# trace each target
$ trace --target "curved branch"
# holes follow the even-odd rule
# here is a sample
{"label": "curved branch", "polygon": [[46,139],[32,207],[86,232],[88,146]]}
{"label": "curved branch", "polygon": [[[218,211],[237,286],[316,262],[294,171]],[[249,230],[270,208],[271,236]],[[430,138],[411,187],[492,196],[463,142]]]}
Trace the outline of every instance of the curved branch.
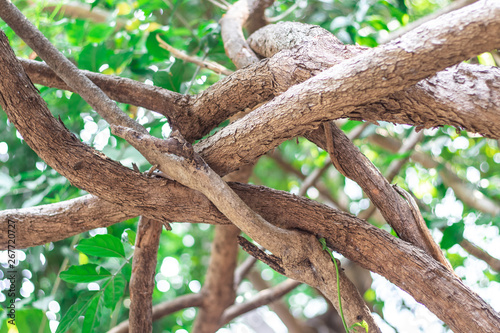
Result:
{"label": "curved branch", "polygon": [[[242,68],[251,64],[258,62],[258,58],[246,42],[244,37],[242,28],[249,18],[255,5],[258,8],[263,8],[258,4],[266,2],[265,1],[255,0],[240,0],[233,4],[219,22],[221,29],[221,35],[223,40],[226,53],[233,62],[237,68]],[[274,1],[266,1],[270,3]]]}
{"label": "curved branch", "polygon": [[379,171],[359,150],[338,127],[331,123],[325,124],[325,130],[319,129],[309,133],[306,137],[329,153],[331,161],[344,176],[353,180],[360,186],[373,203],[380,211],[386,220],[401,238],[421,248],[446,267],[452,271],[453,270],[439,247],[434,241],[423,220],[413,212],[414,207],[404,199]]}
{"label": "curved branch", "polygon": [[[290,88],[284,93],[196,145],[196,150],[215,171],[224,173],[234,170],[238,165],[249,163],[284,141],[317,128],[319,124],[325,121],[349,116],[360,105],[376,102],[387,95],[407,88],[445,68],[481,52],[492,49],[500,44],[500,2],[492,1],[481,1],[477,3],[447,15],[438,22],[433,22],[407,34],[404,39],[360,54],[326,70],[306,81]],[[237,144],[238,154],[231,154]],[[480,35],[485,38],[476,38]]]}
{"label": "curved branch", "polygon": [[[297,23],[285,22],[275,25],[267,26],[250,36],[249,43],[256,50],[266,56],[272,56],[277,52],[308,41],[307,47],[298,47],[291,51],[285,51],[230,75],[196,96],[182,95],[128,79],[82,71],[112,98],[120,102],[141,106],[165,115],[189,142],[199,139],[224,120],[236,113],[269,100],[287,90],[290,86],[304,81],[314,75],[367,49],[342,44],[330,33],[320,27]],[[375,122],[379,120],[416,125],[422,127],[431,127],[449,124],[494,138],[500,138],[500,88],[493,83],[500,81],[500,69],[476,65],[462,64],[437,73],[434,77],[404,91],[387,96],[374,103],[358,107],[350,113],[350,117]],[[24,66],[33,82],[62,89],[70,89],[45,64],[34,61],[22,60]],[[470,87],[475,87],[472,95]]]}
{"label": "curved branch", "polygon": [[[106,227],[111,225],[137,216],[137,214],[126,209],[125,207],[113,204],[91,195],[87,195],[79,198],[41,206],[19,209],[13,209],[0,211],[0,225],[3,229],[10,221],[15,223],[17,232],[16,239],[16,248],[25,248],[57,241],[87,231],[100,227]],[[0,250],[7,250],[8,238],[8,233],[0,233]]]}

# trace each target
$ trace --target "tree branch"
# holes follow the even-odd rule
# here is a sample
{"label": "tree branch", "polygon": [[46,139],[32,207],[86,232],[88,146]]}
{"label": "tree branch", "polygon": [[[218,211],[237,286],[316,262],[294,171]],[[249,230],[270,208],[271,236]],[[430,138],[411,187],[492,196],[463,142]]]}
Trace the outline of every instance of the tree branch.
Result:
{"label": "tree branch", "polygon": [[263,290],[256,294],[253,298],[248,301],[244,303],[234,305],[228,308],[224,313],[222,317],[220,323],[220,327],[228,323],[233,319],[243,314],[253,310],[264,305],[271,303],[279,299],[294,289],[302,283],[291,279],[288,279],[275,286],[268,289]]}
{"label": "tree branch", "polygon": [[[196,307],[201,306],[203,298],[201,294],[187,294],[178,297],[172,300],[153,306],[152,313],[153,321],[158,320],[168,315],[186,308],[191,307]],[[127,320],[122,322],[107,333],[129,333],[129,320]]]}
{"label": "tree branch", "polygon": [[[500,214],[500,205],[496,202],[487,197],[476,188],[456,175],[451,169],[449,165],[430,155],[423,152],[417,151],[410,156],[412,160],[420,164],[427,169],[436,169],[446,187],[451,187],[458,198],[469,206],[479,211],[495,216]],[[369,137],[370,141],[390,151],[395,152],[400,148],[401,144],[398,140],[381,136],[382,135],[374,134]]]}
{"label": "tree branch", "polygon": [[[110,203],[91,195],[87,195],[79,198],[73,199],[52,204],[20,209],[13,209],[0,211],[0,224],[1,228],[7,230],[8,221],[14,221],[18,232],[16,239],[16,248],[25,248],[57,241],[100,227],[105,227],[134,217],[138,215],[123,207]],[[8,233],[0,233],[0,250],[7,250],[8,240]]]}
{"label": "tree branch", "polygon": [[[238,69],[252,64],[258,62],[258,58],[246,42],[244,37],[242,28],[251,15],[252,7],[258,3],[262,3],[265,1],[255,0],[240,0],[233,4],[219,22],[221,29],[221,33],[226,53]],[[274,1],[268,1],[270,5]]]}
{"label": "tree branch", "polygon": [[[396,154],[407,154],[411,152],[419,141],[421,141],[423,137],[423,132],[418,132],[414,131],[405,141],[403,145],[399,149]],[[385,177],[389,183],[392,183],[393,179],[399,172],[403,166],[409,159],[409,154],[407,157],[398,159],[393,161],[389,166],[385,172],[384,178]],[[369,207],[365,210],[358,214],[359,218],[367,220],[372,216],[376,209],[372,202],[371,202]]]}
{"label": "tree branch", "polygon": [[211,70],[219,74],[229,75],[234,72],[217,63],[212,61],[200,59],[189,55],[180,50],[177,49],[167,43],[157,34],[156,38],[159,43],[159,46],[170,52],[173,56],[177,58],[194,64],[202,68],[206,68]]}
{"label": "tree branch", "polygon": [[[220,318],[227,307],[234,303],[236,295],[236,286],[234,283],[234,278],[239,248],[237,238],[240,233],[239,229],[233,225],[223,226],[215,226],[215,232],[209,265],[204,284],[201,291],[204,300],[193,325],[192,332],[215,332],[219,327]],[[224,177],[224,181],[237,181],[246,183],[252,173],[253,166],[249,166],[241,169]]]}
{"label": "tree branch", "polygon": [[[159,165],[159,169],[180,183],[204,194],[232,223],[275,255],[280,258],[286,276],[304,282],[321,290],[324,295],[339,309],[336,290],[332,285],[336,278],[329,255],[325,253],[316,237],[312,234],[278,228],[264,219],[247,205],[194,151],[192,147],[176,135],[166,140],[160,140],[149,135],[137,132],[131,129],[113,126],[111,130],[114,134],[124,138],[132,145],[153,165]],[[358,293],[351,292],[341,296],[345,304],[351,304],[344,312],[347,322],[351,325],[358,322],[360,317],[367,322],[372,332],[379,331],[362,298]],[[280,242],[275,242],[276,238],[280,238]]]}
{"label": "tree branch", "polygon": [[205,282],[201,291],[203,295],[203,304],[200,308],[192,329],[192,333],[216,332],[220,326],[219,321],[221,316],[227,307],[234,303],[236,295],[236,291],[234,287],[234,271],[236,267],[238,249],[237,236],[241,231],[231,224],[227,226],[216,226],[215,233],[208,270],[206,275]]}
{"label": "tree branch", "polygon": [[[448,14],[437,22],[425,25],[405,35],[404,39],[362,53],[326,70],[306,81],[290,88],[284,93],[206,139],[198,143],[195,149],[215,171],[224,173],[234,170],[236,166],[254,161],[258,157],[284,141],[314,129],[322,122],[347,116],[360,105],[374,102],[387,95],[407,88],[445,68],[481,52],[493,49],[500,44],[500,35],[496,33],[500,28],[500,2],[484,0],[458,11]],[[233,151],[236,143],[240,148],[238,154],[232,154],[231,158],[220,159],[231,154],[229,150]],[[485,38],[476,38],[480,34]],[[437,43],[428,43],[430,39]]]}
{"label": "tree branch", "polygon": [[469,253],[479,259],[484,261],[489,265],[491,269],[499,273],[500,273],[500,260],[492,256],[488,253],[476,245],[465,239],[460,242],[460,246],[463,248]]}
{"label": "tree branch", "polygon": [[38,29],[8,0],[0,0],[0,16],[19,37],[23,39],[50,67],[67,85],[71,87],[110,124],[127,126],[141,132],[147,132],[145,128],[122,112],[120,108],[112,101],[90,80],[79,71],[74,64],[58,51]]}
{"label": "tree branch", "polygon": [[324,129],[326,143],[323,139],[323,132],[319,129],[311,133],[307,137],[329,153],[331,161],[342,174],[358,183],[368,197],[381,212],[385,219],[402,239],[419,247],[428,253],[451,271],[453,270],[437,244],[433,240],[428,229],[419,217],[414,211],[414,207],[401,196],[381,174],[378,170],[345,135],[340,129],[330,122]]}
{"label": "tree branch", "polygon": [[155,284],[154,278],[157,264],[157,256],[162,226],[160,222],[143,217],[140,218],[135,244],[135,248],[132,267],[132,271],[129,288],[130,292],[130,298],[129,323],[131,332],[152,332],[152,320],[153,316],[152,309],[152,296]]}

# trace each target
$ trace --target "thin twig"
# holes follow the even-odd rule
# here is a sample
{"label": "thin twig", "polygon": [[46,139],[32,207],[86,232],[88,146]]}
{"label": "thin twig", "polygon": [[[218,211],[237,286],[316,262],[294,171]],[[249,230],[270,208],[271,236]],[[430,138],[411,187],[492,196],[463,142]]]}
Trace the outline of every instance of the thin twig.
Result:
{"label": "thin twig", "polygon": [[229,7],[228,6],[218,2],[219,1],[213,0],[208,0],[209,2],[218,7],[226,11],[227,11]]}
{"label": "thin twig", "polygon": [[267,18],[270,23],[274,23],[282,20],[287,16],[290,14],[300,5],[301,1],[296,1],[295,3],[284,12],[274,17]]}
{"label": "thin twig", "polygon": [[161,47],[170,52],[176,58],[189,62],[193,63],[203,68],[206,68],[215,72],[218,74],[230,75],[234,72],[227,68],[215,62],[209,60],[201,59],[185,54],[184,52],[173,47],[167,43],[157,34],[156,38],[159,43],[160,47]]}
{"label": "thin twig", "polygon": [[[153,309],[153,322],[180,310],[191,307],[197,307],[201,306],[204,297],[200,294],[187,294],[178,297],[174,299],[154,306]],[[125,320],[115,327],[108,331],[108,333],[129,333],[129,320]]]}
{"label": "thin twig", "polygon": [[301,284],[301,282],[290,279],[288,279],[274,287],[261,291],[250,300],[246,302],[241,304],[237,304],[230,307],[226,310],[221,318],[221,323],[222,325],[226,324],[235,318],[243,314],[255,309],[259,307],[270,303],[280,298]]}

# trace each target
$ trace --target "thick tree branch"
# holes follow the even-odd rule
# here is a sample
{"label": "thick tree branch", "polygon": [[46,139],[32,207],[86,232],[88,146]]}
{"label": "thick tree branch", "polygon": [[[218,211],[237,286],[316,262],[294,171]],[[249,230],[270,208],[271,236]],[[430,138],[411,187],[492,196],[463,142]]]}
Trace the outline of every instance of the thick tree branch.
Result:
{"label": "thick tree branch", "polygon": [[240,0],[233,4],[222,18],[219,23],[221,26],[221,35],[223,40],[226,53],[233,62],[237,68],[242,68],[251,64],[258,62],[258,58],[246,42],[244,37],[242,28],[249,18],[254,10],[259,10],[263,8],[260,14],[263,15],[263,9],[266,9],[261,5],[269,2],[268,6],[272,4],[273,1],[251,0]]}
{"label": "thick tree branch", "polygon": [[[291,278],[301,281],[317,288],[339,309],[339,305],[335,286],[336,276],[329,255],[323,251],[319,242],[313,234],[278,228],[264,219],[247,205],[194,151],[192,147],[180,138],[174,136],[166,140],[161,140],[145,134],[121,127],[112,127],[113,133],[125,139],[131,144],[153,165],[159,165],[159,169],[177,181],[193,189],[201,192],[235,225],[253,239],[280,258],[284,270],[283,274]],[[361,320],[365,320],[368,324],[372,333],[379,331],[362,298],[350,281],[343,279],[343,288],[347,288],[349,292],[341,295],[344,304],[349,304],[349,307],[344,307],[344,313],[349,326]],[[280,238],[280,242],[276,242],[276,238]]]}
{"label": "thick tree branch", "polygon": [[[190,96],[177,93],[161,88],[130,79],[116,76],[96,73],[84,70],[78,70],[81,74],[86,76],[112,99],[119,102],[143,107],[154,111],[164,115],[172,121],[175,126],[183,128],[193,120],[185,114],[189,104]],[[18,58],[31,80],[35,83],[50,87],[77,92],[70,87],[45,63],[37,61]]]}
{"label": "thick tree branch", "polygon": [[329,152],[331,161],[344,176],[353,180],[360,186],[373,203],[381,212],[385,219],[402,239],[415,245],[427,252],[451,271],[453,271],[451,266],[446,259],[439,247],[433,240],[429,231],[418,215],[413,212],[415,208],[400,195],[382,175],[379,171],[359,150],[336,125],[331,122],[325,126],[326,142],[322,140],[324,136],[321,129],[312,132],[306,137],[324,149]]}
{"label": "thick tree branch", "polygon": [[[13,209],[0,211],[0,226],[6,228],[9,220],[15,222],[18,233],[16,240],[16,248],[25,248],[57,241],[100,227],[106,227],[111,225],[137,216],[137,214],[129,211],[124,207],[110,203],[91,195],[87,195],[79,198],[41,206],[19,209]],[[0,250],[6,250],[8,241],[8,233],[0,233]]]}
{"label": "thick tree branch", "polygon": [[[237,238],[240,233],[239,229],[233,225],[221,226],[215,226],[215,232],[209,265],[204,284],[201,291],[204,300],[193,325],[192,332],[215,332],[220,326],[219,324],[220,318],[226,308],[233,304],[236,296],[236,286],[234,283],[234,278],[239,248]],[[248,166],[239,170],[224,177],[224,181],[236,181],[246,183],[252,173],[253,166]]]}
{"label": "thick tree branch", "polygon": [[[330,245],[340,252],[368,268],[385,276],[402,288],[409,291],[416,299],[426,305],[455,330],[461,332],[477,331],[481,329],[493,332],[498,324],[497,314],[486,304],[439,266],[435,266],[432,259],[423,252],[373,227],[367,225],[352,217],[347,224],[336,222],[338,217],[343,215],[326,207],[322,210],[320,205],[282,193],[283,205],[280,212],[266,217],[270,222],[274,218],[278,225],[307,230],[326,235]],[[38,96],[28,81],[20,81],[22,69],[15,67],[15,58],[2,54],[0,63],[8,63],[7,67],[2,69],[2,105],[11,118],[17,119],[16,125],[19,129],[30,128],[41,131],[41,146],[55,144],[59,152],[69,146],[76,148],[80,143],[64,133],[62,138],[54,137],[55,142],[47,142],[43,138],[48,133],[54,133],[54,127],[62,133],[66,130],[59,124],[43,118],[29,119],[16,114],[16,108],[28,107],[25,110],[40,112],[40,105],[36,103]],[[116,191],[123,189],[126,200],[119,203],[138,210],[148,211],[154,216],[155,212],[162,218],[170,215],[157,213],[169,199],[164,196],[157,206],[149,201],[153,196],[145,192],[144,200],[137,202],[135,193],[131,192],[144,190],[139,186],[123,186],[117,181]],[[106,173],[107,168],[118,168],[118,174],[124,173],[126,169],[99,156],[92,151],[83,148],[86,155],[84,160],[98,160],[102,164],[104,176],[93,174],[85,163],[71,164],[78,167],[88,168],[90,178],[94,176],[104,184],[109,184],[109,179],[121,178],[123,182],[128,183],[127,177],[144,179],[131,172],[125,178],[112,172]],[[267,200],[251,206],[259,212],[259,209],[268,209],[271,202],[276,210],[278,203],[257,188],[253,196],[249,198],[249,202],[263,198]],[[192,199],[196,200],[196,193],[179,187],[179,191],[189,193],[189,200],[183,200],[200,209],[201,215],[216,219],[204,210],[216,211],[205,200],[192,204]],[[166,184],[163,189],[152,191],[164,195],[177,185],[170,182],[148,179],[139,185],[147,187],[149,181],[156,184],[149,189],[159,188]],[[303,200],[309,202],[305,207],[313,208],[305,215],[289,214]],[[100,192],[111,201],[117,201],[116,192],[110,193],[109,188]],[[8,88],[11,84],[16,87],[16,94],[29,98],[18,99],[13,95],[9,95]],[[434,283],[427,283],[426,276],[433,276],[434,272],[438,278]],[[64,159],[74,161],[71,154],[66,154],[63,150]],[[25,131],[21,133],[25,139],[31,135]],[[13,103],[16,107],[7,106],[7,100]],[[60,164],[58,169],[64,169],[66,165]],[[399,269],[402,264],[405,268],[404,273]],[[440,302],[446,302],[447,306],[439,306]],[[46,112],[45,117],[51,119],[50,113]],[[232,188],[237,190],[238,184],[234,184]],[[178,206],[174,205],[172,215]],[[57,162],[57,158],[48,159]],[[40,147],[34,145],[38,152]],[[6,51],[3,46],[0,51]],[[184,206],[181,200],[179,206]],[[367,245],[358,247],[361,243]],[[69,176],[74,172],[68,172]]]}
{"label": "thick tree branch", "polygon": [[[354,46],[344,46],[326,30],[313,26],[288,22],[265,27],[251,36],[249,40],[253,48],[269,56],[273,55],[279,50],[309,41],[306,47],[299,47],[239,71],[220,81],[195,97],[185,96],[125,79],[93,73],[84,72],[112,98],[121,102],[142,106],[167,116],[189,142],[200,138],[228,117],[247,108],[251,108],[285,91],[292,85],[304,81],[314,75],[362,51]],[[500,89],[491,83],[500,80],[500,70],[483,66],[462,64],[458,67],[437,73],[429,82],[423,81],[403,93],[396,93],[372,104],[357,107],[350,116],[371,121],[381,120],[413,124],[417,126],[430,127],[449,124],[491,137],[500,137]],[[56,79],[52,72],[47,71],[47,66],[38,62],[30,62],[29,68],[25,59],[25,66],[31,79],[36,83],[67,89],[60,79]],[[263,42],[266,38],[278,44],[272,48],[273,43]],[[475,94],[470,94],[470,86],[475,86]]]}
{"label": "thick tree branch", "polygon": [[148,332],[152,332],[152,327],[153,316],[152,309],[152,296],[155,284],[154,278],[157,264],[157,256],[161,231],[163,226],[160,222],[143,217],[140,218],[135,244],[135,248],[132,267],[132,271],[129,288],[130,292],[130,301],[129,320],[131,333]]}
{"label": "thick tree branch", "polygon": [[[479,53],[492,49],[500,44],[500,2],[488,0],[484,0],[458,11],[448,14],[437,22],[427,24],[405,35],[404,39],[364,52],[337,65],[300,84],[291,87],[284,93],[196,145],[196,150],[215,171],[225,173],[233,170],[239,165],[251,162],[283,141],[297,136],[314,129],[322,122],[347,116],[360,105],[374,102],[387,95],[407,88],[445,68]],[[236,143],[241,149],[229,158],[221,159],[222,156],[229,156]],[[480,34],[485,38],[476,38]]]}
{"label": "thick tree branch", "polygon": [[214,240],[212,244],[212,248],[210,260],[206,277],[201,293],[203,296],[203,302],[192,328],[192,333],[216,332],[219,327],[220,318],[224,311],[233,303],[236,296],[236,291],[234,287],[234,271],[236,267],[238,249],[237,236],[241,232],[238,228],[232,225],[226,226],[216,226]]}

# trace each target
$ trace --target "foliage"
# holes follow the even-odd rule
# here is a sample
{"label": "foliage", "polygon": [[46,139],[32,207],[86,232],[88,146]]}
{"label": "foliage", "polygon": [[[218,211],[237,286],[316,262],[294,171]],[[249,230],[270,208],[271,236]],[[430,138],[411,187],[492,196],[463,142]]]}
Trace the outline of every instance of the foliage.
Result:
{"label": "foliage", "polygon": [[[18,1],[15,5],[68,57],[82,69],[130,78],[182,93],[194,94],[202,91],[221,78],[218,74],[174,58],[157,44],[155,36],[159,34],[171,45],[189,54],[218,62],[231,69],[236,69],[225,55],[217,22],[224,12],[207,1],[96,0],[90,5],[96,10],[106,10],[109,14],[103,23],[88,19],[68,18],[56,8],[48,9],[46,1]],[[128,286],[137,218],[119,224],[85,233],[78,237],[24,250],[25,255],[18,266],[24,277],[20,290],[21,306],[17,312],[19,332],[50,332],[60,322],[56,332],[104,332],[127,318],[129,299]],[[459,274],[470,285],[485,294],[492,281],[499,281],[498,275],[479,264],[457,245],[466,237],[490,250],[498,239],[499,218],[479,213],[459,200],[454,192],[444,184],[440,171],[445,165],[497,203],[500,199],[500,149],[496,141],[446,127],[426,131],[420,147],[421,151],[441,161],[437,168],[426,169],[412,161],[403,167],[394,182],[411,191],[430,208],[423,216]],[[285,18],[318,25],[333,32],[344,42],[374,47],[379,37],[433,11],[446,2],[389,0],[335,1],[301,1],[295,10]],[[0,209],[21,208],[67,200],[85,194],[48,166],[26,145],[4,113],[0,113]],[[199,291],[209,259],[211,227],[204,225],[174,224],[172,232],[162,232],[153,303],[157,304],[180,295]],[[67,91],[37,86],[55,117],[59,117],[78,138],[128,167],[136,163],[142,171],[149,169],[147,162],[125,142],[110,135],[109,126],[77,95]],[[283,170],[275,158],[265,155],[256,166],[251,182],[297,193],[305,176],[324,164],[328,154],[302,138],[296,141],[283,143],[276,151],[293,170]],[[349,181],[330,167],[321,177],[330,199],[313,187],[306,192],[307,197],[330,204],[336,202],[345,205],[353,215],[367,208],[369,202],[355,183]],[[380,127],[368,126],[355,142],[366,156],[384,173],[390,163],[408,155],[391,153],[369,141],[370,135],[377,133],[402,140],[410,134],[410,127],[382,123]],[[314,290],[302,286],[286,298],[294,314],[303,318],[314,317],[328,308]],[[155,332],[190,332],[196,310],[189,308],[154,322]],[[130,105],[120,105],[124,112],[148,128],[152,134],[159,136],[168,131],[168,124],[162,116]],[[4,30],[18,56],[41,60],[0,20],[0,29]],[[376,293],[381,289],[374,288],[367,292],[366,299],[376,306],[389,325],[400,326],[383,307],[385,299]],[[275,2],[268,12],[271,17],[285,12],[295,2],[283,0]],[[263,264],[257,264],[263,276],[274,284],[284,278]],[[244,283],[239,297],[242,301],[256,292]],[[8,332],[5,311],[0,310],[0,332]],[[360,122],[348,121],[341,127],[348,133],[360,126]],[[476,277],[464,274],[468,269],[474,269]],[[6,299],[0,292],[0,303]],[[478,60],[487,61],[487,54]]]}

